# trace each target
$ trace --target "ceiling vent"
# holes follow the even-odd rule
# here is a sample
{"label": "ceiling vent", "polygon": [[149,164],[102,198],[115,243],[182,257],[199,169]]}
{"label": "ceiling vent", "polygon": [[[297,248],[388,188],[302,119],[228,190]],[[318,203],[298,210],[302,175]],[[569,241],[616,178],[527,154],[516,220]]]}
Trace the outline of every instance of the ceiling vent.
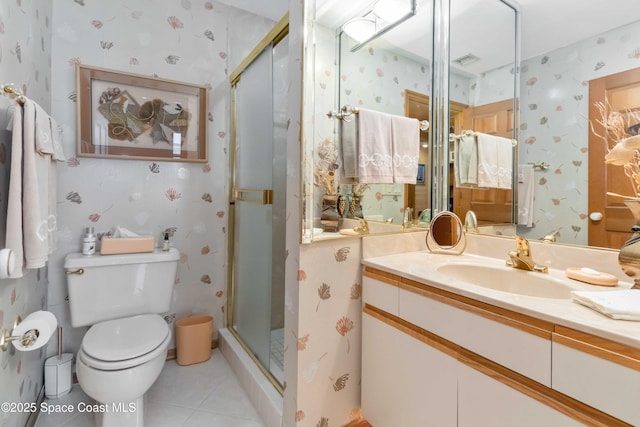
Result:
{"label": "ceiling vent", "polygon": [[452,61],[452,62],[461,66],[465,66],[475,62],[479,60],[480,58],[470,53],[469,53]]}

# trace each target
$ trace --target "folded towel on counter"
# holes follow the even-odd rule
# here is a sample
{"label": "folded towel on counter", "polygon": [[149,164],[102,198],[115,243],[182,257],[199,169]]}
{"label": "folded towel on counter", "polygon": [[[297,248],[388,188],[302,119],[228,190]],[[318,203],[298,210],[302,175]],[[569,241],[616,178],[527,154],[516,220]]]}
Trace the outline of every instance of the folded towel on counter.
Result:
{"label": "folded towel on counter", "polygon": [[358,138],[357,134],[358,128],[356,119],[351,119],[348,121],[340,120],[340,138],[342,153],[342,161],[345,178],[358,178],[358,152],[357,148]]}
{"label": "folded towel on counter", "polygon": [[533,165],[527,164],[522,164],[518,166],[518,219],[517,224],[528,227],[533,227],[533,222],[534,192],[535,188],[534,177],[534,170]]}
{"label": "folded towel on counter", "polygon": [[393,183],[393,166],[392,149],[391,126],[391,115],[371,110],[360,109],[358,116],[358,174],[359,182],[364,183]]}
{"label": "folded towel on counter", "polygon": [[454,174],[456,187],[476,187],[478,183],[478,150],[476,138],[473,133],[466,133],[455,139],[454,148]]}
{"label": "folded towel on counter", "polygon": [[417,178],[419,153],[420,149],[420,133],[419,122],[417,119],[393,115],[391,119],[392,152],[393,156],[393,182],[401,184],[416,184]]}
{"label": "folded towel on counter", "polygon": [[579,303],[614,319],[640,321],[640,290],[634,289],[624,289],[626,290],[606,291],[597,292],[591,291],[571,291],[573,301]]}
{"label": "folded towel on counter", "polygon": [[511,140],[506,138],[482,133],[476,133],[478,149],[478,187],[490,188],[511,189],[512,173],[513,145]]}

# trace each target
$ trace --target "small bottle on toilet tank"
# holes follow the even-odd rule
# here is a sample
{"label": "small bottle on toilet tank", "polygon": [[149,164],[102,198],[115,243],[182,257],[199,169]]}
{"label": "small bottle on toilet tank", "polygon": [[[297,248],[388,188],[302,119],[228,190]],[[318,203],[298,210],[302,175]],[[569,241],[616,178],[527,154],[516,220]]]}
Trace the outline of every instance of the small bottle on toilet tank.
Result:
{"label": "small bottle on toilet tank", "polygon": [[83,236],[82,251],[82,255],[91,255],[95,254],[96,244],[96,236],[94,233],[94,227],[86,227],[85,231],[85,235]]}

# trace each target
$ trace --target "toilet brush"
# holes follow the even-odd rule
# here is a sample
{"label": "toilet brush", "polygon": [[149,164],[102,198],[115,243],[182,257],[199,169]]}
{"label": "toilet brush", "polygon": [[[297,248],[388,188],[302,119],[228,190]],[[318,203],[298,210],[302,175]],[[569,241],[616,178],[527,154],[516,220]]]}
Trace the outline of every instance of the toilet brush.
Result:
{"label": "toilet brush", "polygon": [[45,394],[48,399],[55,399],[61,397],[69,393],[71,389],[72,379],[72,367],[73,353],[62,353],[62,327],[58,326],[58,344],[57,355],[48,358],[45,363]]}

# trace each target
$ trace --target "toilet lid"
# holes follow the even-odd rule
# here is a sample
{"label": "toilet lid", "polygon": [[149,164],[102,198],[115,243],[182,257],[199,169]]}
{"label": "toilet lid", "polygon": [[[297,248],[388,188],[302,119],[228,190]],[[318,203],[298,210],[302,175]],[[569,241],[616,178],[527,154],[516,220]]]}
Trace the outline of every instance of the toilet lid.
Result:
{"label": "toilet lid", "polygon": [[85,353],[96,359],[106,361],[119,361],[138,357],[155,349],[165,340],[169,332],[168,325],[161,316],[154,314],[147,314],[133,317],[106,321],[93,325],[85,335],[82,341],[82,347]]}

